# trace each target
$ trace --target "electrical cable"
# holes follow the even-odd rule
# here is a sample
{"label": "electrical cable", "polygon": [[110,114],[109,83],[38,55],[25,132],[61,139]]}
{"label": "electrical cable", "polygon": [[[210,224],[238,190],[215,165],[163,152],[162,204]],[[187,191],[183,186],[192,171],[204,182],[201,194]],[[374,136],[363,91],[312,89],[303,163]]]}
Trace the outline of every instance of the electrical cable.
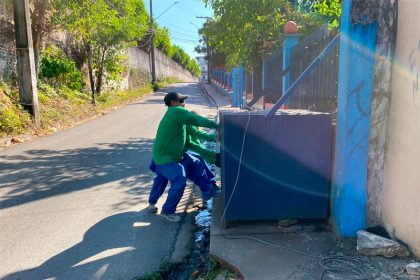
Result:
{"label": "electrical cable", "polygon": [[170,31],[170,33],[171,33],[178,36],[178,35],[181,36],[192,37],[196,38],[200,38],[200,37],[197,32],[186,33],[174,31]]}
{"label": "electrical cable", "polygon": [[[198,43],[200,39],[199,37],[190,36],[186,35],[173,35],[172,32],[169,32],[168,36],[172,39],[175,40],[190,43]],[[158,34],[162,32],[161,30],[154,30],[154,32],[150,31],[144,32],[147,34],[154,34],[152,33]]]}
{"label": "electrical cable", "polygon": [[194,42],[198,42],[198,40],[183,38],[184,37],[175,36],[171,35],[170,37],[174,39],[178,39],[188,41]]}
{"label": "electrical cable", "polygon": [[186,41],[199,42],[199,39],[190,37],[189,38],[177,35],[170,35],[170,38],[177,39],[185,40]]}
{"label": "electrical cable", "polygon": [[137,48],[141,48],[149,44],[150,44],[151,40],[152,40],[152,36],[151,35],[147,42],[142,45],[138,46],[137,47]]}
{"label": "electrical cable", "polygon": [[174,41],[175,41],[188,44],[192,44],[194,45],[198,43],[198,41],[187,40],[173,37],[170,38]]}
{"label": "electrical cable", "polygon": [[239,159],[238,169],[237,174],[233,188],[233,189],[226,205],[221,218],[219,228],[221,232],[222,230],[222,224],[224,220],[225,215],[228,208],[235,192],[239,179],[242,163],[242,159],[243,155],[244,145],[249,124],[250,120],[250,116],[251,116],[250,112],[248,112],[248,118],[244,133],[242,141],[242,144]]}
{"label": "electrical cable", "polygon": [[191,30],[188,30],[184,28],[178,26],[174,24],[168,22],[168,21],[161,19],[157,20],[159,21],[166,24],[167,26],[171,26],[177,29],[178,30],[180,30],[186,32],[191,32]]}
{"label": "electrical cable", "polygon": [[[248,130],[251,114],[248,110],[248,118],[244,133],[242,140],[242,144],[240,152],[238,169],[236,179],[231,193],[222,215],[219,226],[219,232],[225,239],[239,239],[250,240],[289,251],[318,260],[318,263],[322,270],[319,280],[323,280],[325,275],[331,275],[341,277],[340,279],[357,280],[372,280],[377,279],[380,275],[377,268],[369,261],[358,257],[340,256],[332,255],[334,256],[321,257],[315,256],[296,249],[276,244],[252,237],[227,235],[227,234],[223,232],[223,223],[226,213],[237,187],[239,179],[241,168],[246,137]],[[366,268],[367,265],[374,273],[369,275]]]}
{"label": "electrical cable", "polygon": [[[167,29],[169,34],[191,38],[197,38],[199,39],[200,37],[196,32],[192,31],[187,31],[188,33],[173,31]],[[164,28],[168,28],[167,26],[163,26],[159,28],[162,28],[161,30],[158,29],[154,29],[155,34],[164,32],[164,30],[162,30]],[[148,30],[146,33],[153,33],[150,30]],[[149,29],[151,29],[149,28],[147,27]]]}
{"label": "electrical cable", "polygon": [[176,6],[176,8],[183,12],[185,12],[185,11],[189,13],[194,16],[198,15],[197,14],[197,11],[192,10],[188,8],[188,7],[183,4],[185,3],[180,3],[180,5]]}

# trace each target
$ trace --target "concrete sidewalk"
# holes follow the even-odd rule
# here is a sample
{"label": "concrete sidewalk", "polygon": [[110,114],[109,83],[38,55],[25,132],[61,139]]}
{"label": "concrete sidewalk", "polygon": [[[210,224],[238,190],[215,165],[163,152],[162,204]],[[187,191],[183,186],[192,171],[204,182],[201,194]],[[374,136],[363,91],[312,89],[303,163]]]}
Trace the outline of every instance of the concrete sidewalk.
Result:
{"label": "concrete sidewalk", "polygon": [[199,85],[202,90],[209,98],[218,109],[218,110],[231,108],[231,99],[217,91],[215,87],[211,84],[202,82]]}
{"label": "concrete sidewalk", "polygon": [[[296,226],[284,229],[280,228],[274,223],[246,224],[232,228],[224,229],[220,227],[221,219],[223,211],[221,198],[214,198],[212,225],[210,248],[210,254],[226,265],[239,272],[246,279],[290,279],[289,277],[296,269],[300,265],[310,260],[310,258],[301,254],[291,253],[272,246],[268,246],[247,238],[257,238],[269,242],[299,249],[311,254],[318,255],[329,248],[334,245],[334,238],[332,234],[328,232],[320,232],[313,236],[309,237],[308,232],[313,227],[306,227]],[[201,87],[217,107],[221,110],[231,108],[231,100],[227,97],[218,92],[216,88],[207,83],[201,83]],[[293,232],[298,230],[298,234]],[[241,237],[246,239],[237,239]]]}
{"label": "concrete sidewalk", "polygon": [[[269,280],[274,279],[278,280],[339,279],[414,279],[400,272],[410,260],[398,258],[368,257],[362,256],[357,253],[355,239],[337,240],[326,221],[303,222],[287,227],[280,227],[276,221],[266,222],[241,223],[227,228],[221,227],[221,221],[224,210],[221,197],[215,197],[213,203],[211,236],[210,241],[210,254],[224,265],[229,267],[241,274],[244,279],[253,280]],[[358,263],[354,269],[343,271],[338,271],[335,275],[327,272],[321,266],[320,261],[331,256],[336,260],[337,256],[348,256],[356,259]],[[218,92],[216,88],[206,82],[199,85],[219,109],[232,110],[229,98]],[[357,269],[361,269],[364,278],[353,278],[358,274]],[[376,275],[380,277],[368,278]]]}

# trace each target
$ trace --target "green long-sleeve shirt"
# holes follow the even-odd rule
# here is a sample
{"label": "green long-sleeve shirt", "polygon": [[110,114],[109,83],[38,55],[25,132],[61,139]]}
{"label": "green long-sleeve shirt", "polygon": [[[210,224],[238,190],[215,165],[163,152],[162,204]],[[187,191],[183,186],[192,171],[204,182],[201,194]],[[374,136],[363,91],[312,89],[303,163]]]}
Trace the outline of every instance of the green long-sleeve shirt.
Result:
{"label": "green long-sleeve shirt", "polygon": [[201,155],[208,163],[212,164],[215,162],[216,152],[209,150],[202,146],[201,140],[209,142],[215,142],[216,140],[216,135],[203,132],[193,126],[187,126],[186,129],[187,134],[186,145],[186,149],[189,149]]}
{"label": "green long-sleeve shirt", "polygon": [[213,128],[217,128],[217,123],[206,118],[197,115],[180,106],[173,107],[168,107],[167,111],[160,123],[158,129],[154,143],[153,150],[153,158],[156,164],[159,165],[181,161],[185,149],[186,139],[186,126],[189,125],[201,127]]}

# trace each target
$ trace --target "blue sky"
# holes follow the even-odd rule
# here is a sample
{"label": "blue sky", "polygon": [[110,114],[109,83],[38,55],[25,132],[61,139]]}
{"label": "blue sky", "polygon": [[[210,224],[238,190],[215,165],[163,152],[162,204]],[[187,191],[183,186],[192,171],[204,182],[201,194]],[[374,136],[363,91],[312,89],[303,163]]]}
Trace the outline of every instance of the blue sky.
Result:
{"label": "blue sky", "polygon": [[[197,27],[201,27],[205,20],[206,19],[197,19],[196,16],[213,16],[213,12],[211,8],[205,8],[205,5],[199,0],[153,0],[153,15],[156,20],[157,17],[157,23],[162,27],[164,26],[168,28],[170,32],[172,44],[179,45],[194,59],[198,54],[193,51],[199,38]],[[149,12],[149,0],[144,0],[144,2],[148,12]],[[164,11],[175,2],[180,2],[175,5],[165,12]],[[158,16],[163,12],[164,12],[160,17]]]}

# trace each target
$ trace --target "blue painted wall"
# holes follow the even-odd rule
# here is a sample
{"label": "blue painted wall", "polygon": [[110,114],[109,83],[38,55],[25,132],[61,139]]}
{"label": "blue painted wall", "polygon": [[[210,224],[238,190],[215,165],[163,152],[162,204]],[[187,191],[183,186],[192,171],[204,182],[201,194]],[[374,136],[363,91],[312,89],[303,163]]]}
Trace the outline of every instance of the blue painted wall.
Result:
{"label": "blue painted wall", "polygon": [[338,235],[345,237],[354,236],[357,231],[366,228],[366,194],[367,172],[371,103],[374,77],[375,52],[377,32],[377,23],[367,25],[353,24],[350,17],[351,5],[351,0],[344,0],[342,8],[339,77],[338,108],[336,140],[336,148],[333,190],[333,207],[332,212],[335,229]]}

